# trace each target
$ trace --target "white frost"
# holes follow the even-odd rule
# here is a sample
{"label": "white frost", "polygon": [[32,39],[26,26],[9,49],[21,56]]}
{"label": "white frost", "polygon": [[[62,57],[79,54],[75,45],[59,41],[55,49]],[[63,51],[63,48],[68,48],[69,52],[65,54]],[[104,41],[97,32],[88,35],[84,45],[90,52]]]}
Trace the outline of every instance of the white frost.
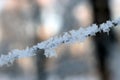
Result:
{"label": "white frost", "polygon": [[72,30],[68,32],[66,32],[62,35],[54,37],[51,38],[36,45],[30,48],[27,47],[25,50],[20,50],[16,49],[8,53],[8,55],[1,55],[0,60],[0,66],[6,65],[13,62],[15,60],[21,58],[28,57],[36,55],[37,48],[38,49],[44,49],[45,51],[44,55],[47,57],[51,57],[55,56],[56,57],[57,55],[55,51],[55,50],[59,45],[64,44],[70,44],[77,41],[81,41],[80,42],[85,40],[88,36],[96,36],[94,35],[98,32],[104,31],[102,32],[109,32],[111,27],[113,27],[119,25],[120,25],[120,19],[118,19],[111,21],[107,21],[106,23],[102,23],[98,28],[98,25],[94,24],[93,25],[86,28],[81,28],[77,30]]}

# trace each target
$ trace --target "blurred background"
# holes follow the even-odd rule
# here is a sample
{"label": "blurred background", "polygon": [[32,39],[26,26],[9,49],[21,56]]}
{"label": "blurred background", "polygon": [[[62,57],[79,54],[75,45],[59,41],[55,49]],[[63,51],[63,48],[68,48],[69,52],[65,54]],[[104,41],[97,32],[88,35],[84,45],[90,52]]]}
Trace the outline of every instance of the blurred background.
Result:
{"label": "blurred background", "polygon": [[[0,55],[5,54],[9,52],[14,49],[23,49],[27,47],[28,46],[30,47],[38,43],[48,39],[54,36],[59,35],[64,32],[74,29],[78,29],[81,27],[85,28],[86,27],[87,27],[93,23],[99,24],[105,22],[106,20],[115,19],[119,18],[120,14],[120,0],[0,0]],[[55,57],[51,58],[46,58],[44,54],[44,50],[40,50],[36,51],[37,55],[33,57],[25,58],[20,59],[15,61],[13,64],[9,64],[0,68],[0,80],[119,80],[120,78],[120,27],[116,27],[110,30],[109,36],[107,33],[97,33],[96,36],[92,37],[88,37],[84,42],[75,42],[74,44],[66,45],[62,44],[64,45],[59,46],[56,50],[58,56],[56,59]]]}

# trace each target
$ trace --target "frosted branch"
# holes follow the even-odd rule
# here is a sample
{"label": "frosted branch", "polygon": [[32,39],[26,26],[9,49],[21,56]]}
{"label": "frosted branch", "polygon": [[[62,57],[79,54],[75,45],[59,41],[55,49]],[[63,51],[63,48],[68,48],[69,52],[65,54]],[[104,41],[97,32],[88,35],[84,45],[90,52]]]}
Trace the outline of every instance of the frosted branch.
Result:
{"label": "frosted branch", "polygon": [[78,41],[82,42],[83,41],[89,36],[96,36],[94,35],[98,32],[104,31],[102,32],[108,32],[111,30],[109,29],[115,26],[120,25],[120,19],[116,19],[118,20],[108,21],[106,23],[102,23],[98,28],[98,25],[94,24],[93,25],[86,28],[81,28],[77,30],[72,30],[68,32],[66,32],[62,35],[54,37],[51,38],[36,45],[30,48],[26,48],[25,50],[20,50],[16,49],[8,53],[8,55],[1,55],[0,60],[0,66],[6,65],[10,63],[13,63],[13,61],[20,58],[29,57],[36,55],[36,51],[39,49],[44,49],[45,51],[45,55],[46,57],[50,57],[57,56],[55,51],[55,47],[56,49],[59,45],[64,44],[70,44],[74,42]]}

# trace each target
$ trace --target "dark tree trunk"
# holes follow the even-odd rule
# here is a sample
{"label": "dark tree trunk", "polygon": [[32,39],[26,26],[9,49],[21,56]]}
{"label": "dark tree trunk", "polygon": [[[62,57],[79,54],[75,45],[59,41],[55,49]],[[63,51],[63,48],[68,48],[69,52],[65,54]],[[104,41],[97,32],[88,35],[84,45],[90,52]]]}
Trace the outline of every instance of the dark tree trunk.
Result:
{"label": "dark tree trunk", "polygon": [[[109,34],[109,35],[106,33],[101,32],[103,33],[97,33],[97,36],[94,37],[95,42],[96,46],[96,55],[98,60],[98,64],[100,65],[98,65],[102,80],[108,80],[109,76],[108,69],[106,61],[108,57],[110,54],[110,47],[116,42],[116,38],[115,38],[113,30],[111,30]],[[94,23],[95,23],[99,24],[105,22],[105,21],[110,19],[110,11],[108,5],[108,0],[91,0],[93,7],[94,19]]]}
{"label": "dark tree trunk", "polygon": [[47,60],[46,56],[44,54],[44,50],[39,49],[36,51],[37,55],[37,70],[38,74],[37,72],[38,78],[38,80],[46,80],[47,73],[45,71],[46,60]]}
{"label": "dark tree trunk", "polygon": [[[37,56],[36,54],[36,60],[37,74],[37,80],[46,80],[47,74],[45,70],[46,67],[45,67],[47,60],[46,62],[47,59],[45,55],[44,54],[44,50],[42,49],[37,49],[36,52]],[[35,13],[33,17],[33,20],[36,27],[36,29],[35,29],[37,32],[37,27],[40,25],[41,21],[41,13],[40,8],[36,2],[35,11],[34,10]],[[38,39],[38,35],[36,35],[35,38],[35,44],[42,42],[42,39]]]}
{"label": "dark tree trunk", "polygon": [[[44,54],[44,49],[39,49],[39,48],[35,50],[36,55],[37,53],[36,57],[36,61],[37,75],[37,80],[46,80],[47,74],[45,70],[46,67],[45,67],[47,60],[46,56]],[[41,40],[36,37],[35,41],[36,45],[38,42],[42,42],[42,40]]]}

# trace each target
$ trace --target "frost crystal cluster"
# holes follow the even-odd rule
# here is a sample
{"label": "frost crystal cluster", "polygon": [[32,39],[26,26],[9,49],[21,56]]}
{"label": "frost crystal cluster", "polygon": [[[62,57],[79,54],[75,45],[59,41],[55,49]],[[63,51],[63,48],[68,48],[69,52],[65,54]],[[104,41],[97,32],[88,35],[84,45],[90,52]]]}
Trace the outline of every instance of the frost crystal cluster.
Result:
{"label": "frost crystal cluster", "polygon": [[26,48],[25,50],[20,50],[16,49],[8,53],[8,55],[1,55],[0,60],[0,66],[6,65],[13,62],[15,60],[21,58],[28,57],[36,55],[36,51],[39,49],[44,49],[45,51],[44,55],[47,57],[50,57],[57,56],[56,53],[55,49],[60,45],[63,44],[70,44],[74,42],[79,41],[79,42],[83,41],[89,36],[93,36],[98,32],[109,32],[111,27],[113,27],[119,25],[120,25],[120,19],[118,19],[111,21],[107,21],[106,23],[102,23],[102,24],[98,26],[99,25],[94,24],[86,28],[81,28],[77,30],[72,30],[68,32],[66,32],[62,35],[54,37],[51,38],[36,45],[30,48]]}

